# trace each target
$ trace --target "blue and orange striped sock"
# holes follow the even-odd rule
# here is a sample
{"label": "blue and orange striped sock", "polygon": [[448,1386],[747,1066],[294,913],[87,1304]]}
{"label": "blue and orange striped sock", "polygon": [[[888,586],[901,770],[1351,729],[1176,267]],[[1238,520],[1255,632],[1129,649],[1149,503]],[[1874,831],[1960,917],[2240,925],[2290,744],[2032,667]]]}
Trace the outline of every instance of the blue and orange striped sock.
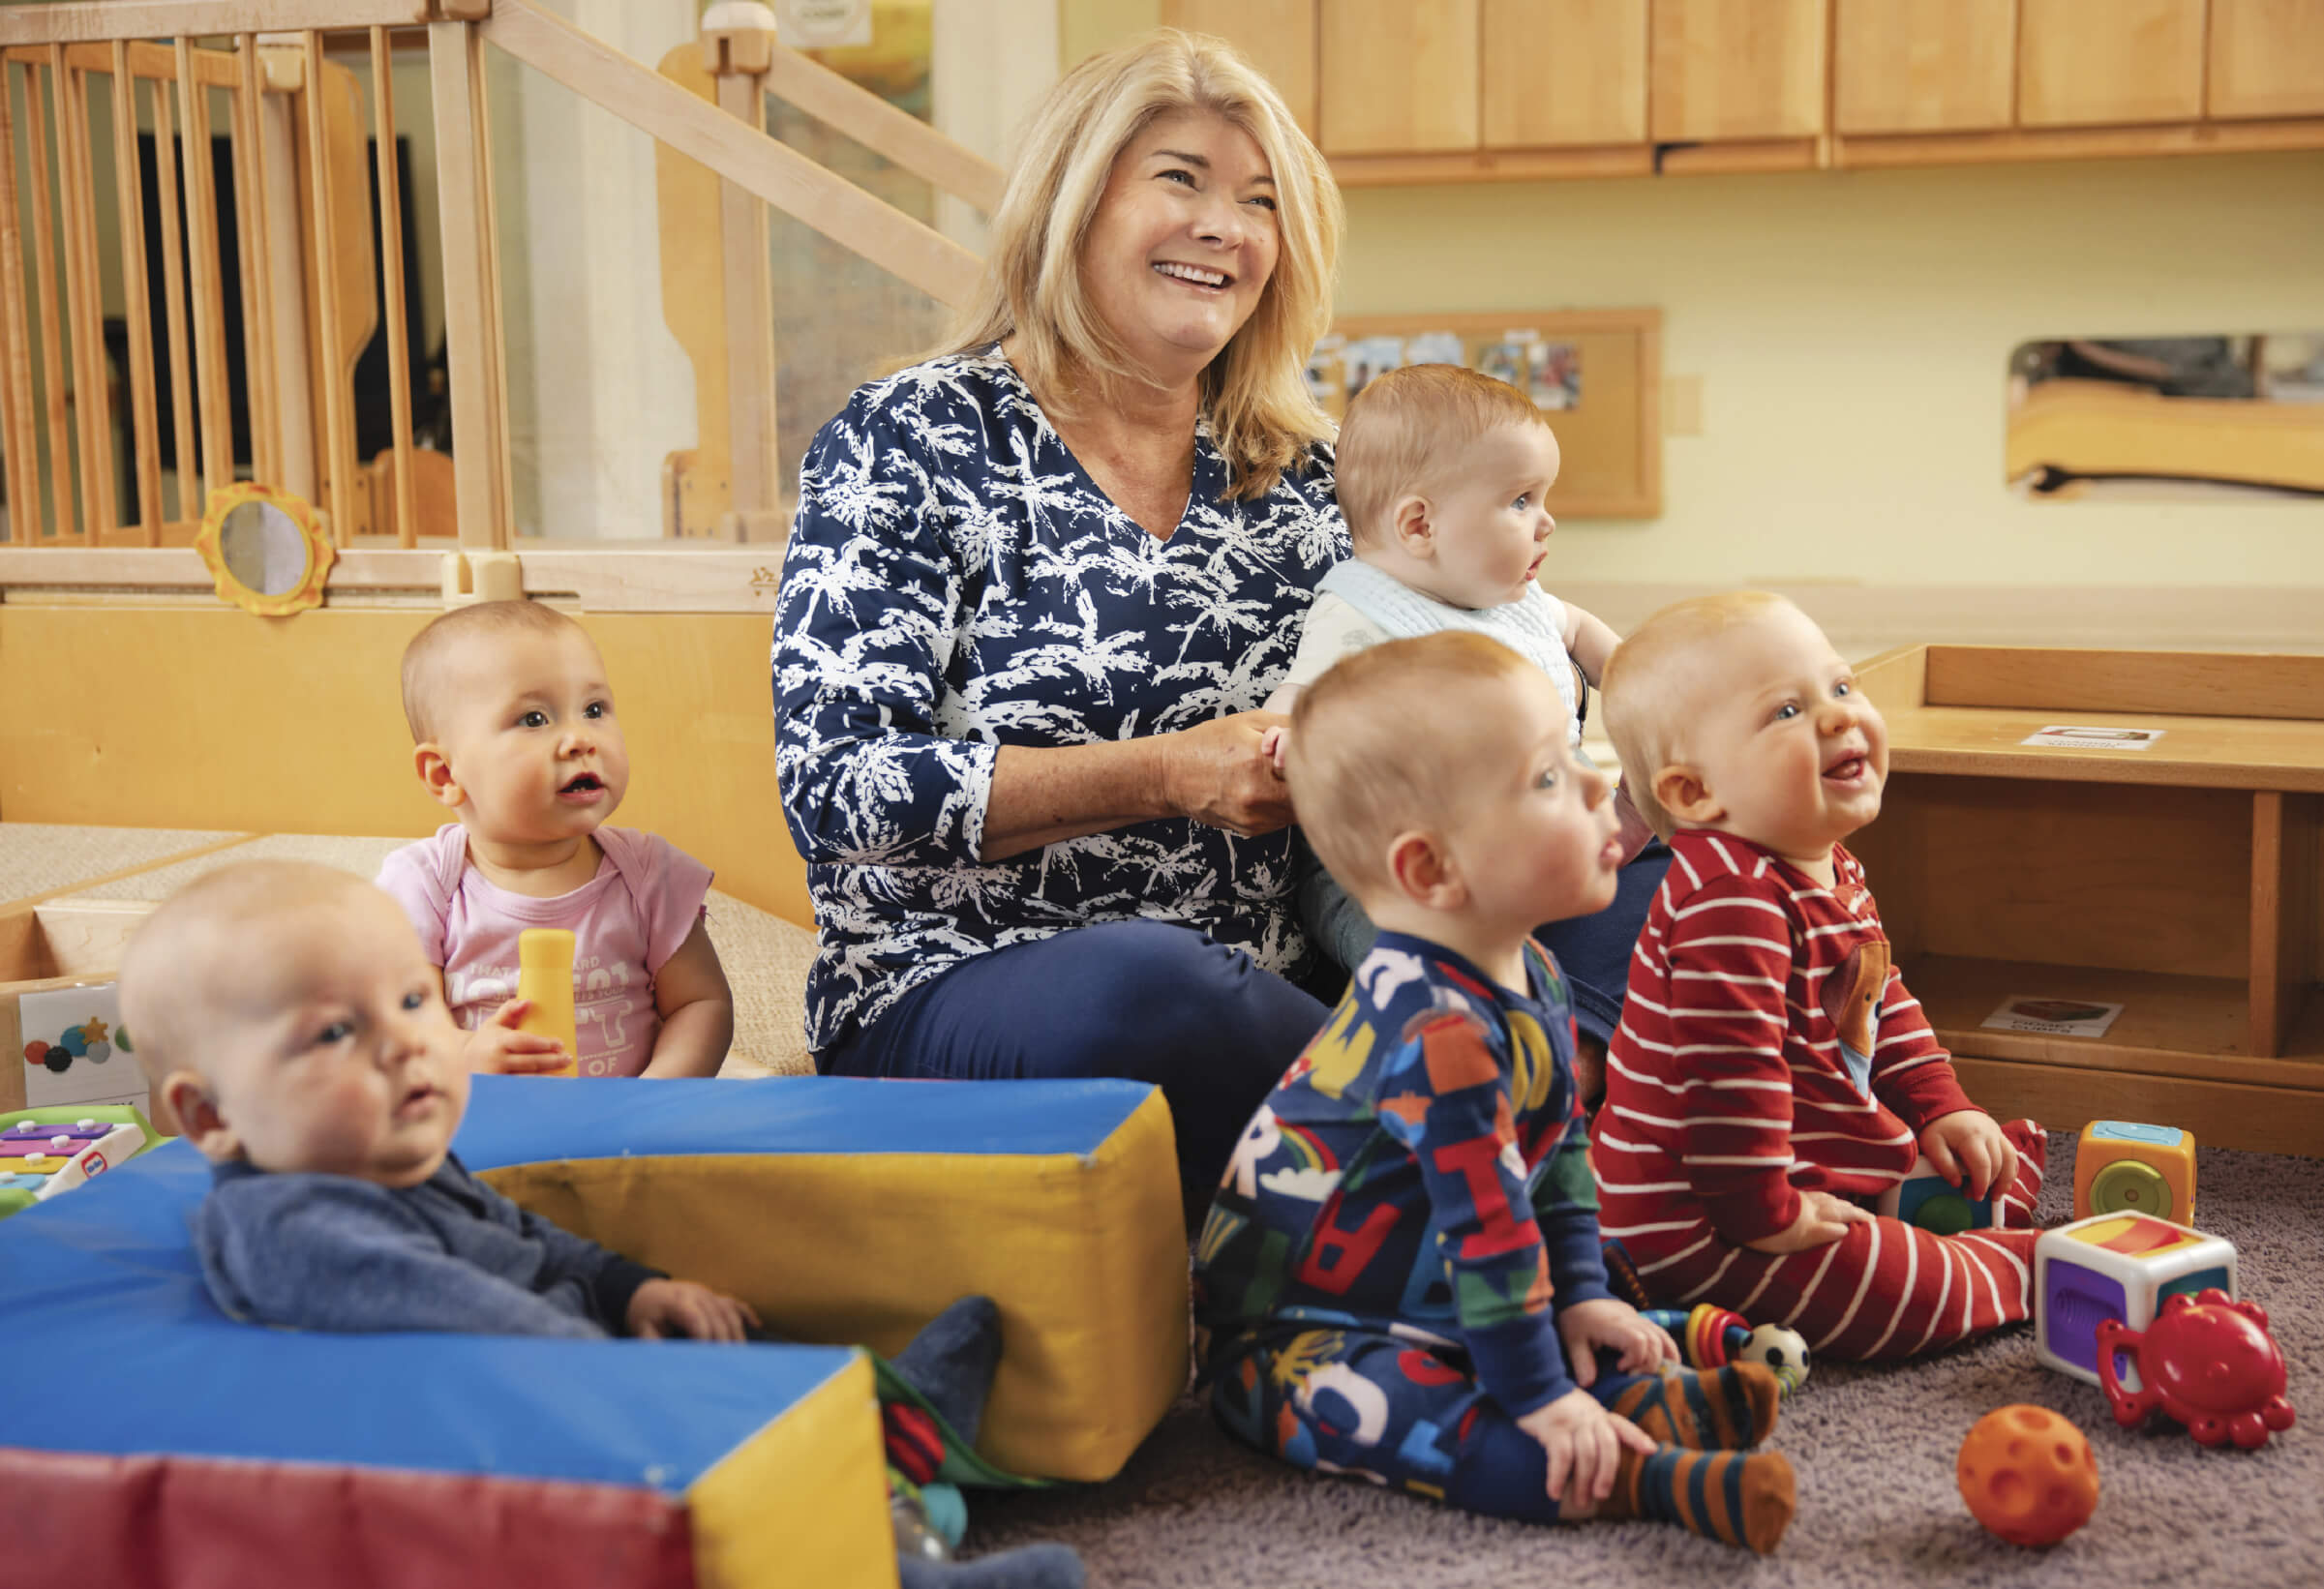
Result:
{"label": "blue and orange striped sock", "polygon": [[1796,1511],[1796,1488],[1793,1471],[1785,1456],[1776,1453],[1702,1452],[1665,1445],[1645,1457],[1625,1448],[1612,1496],[1600,1506],[1597,1515],[1610,1519],[1637,1517],[1675,1522],[1696,1534],[1766,1555],[1775,1549]]}
{"label": "blue and orange striped sock", "polygon": [[1629,1419],[1657,1443],[1701,1450],[1739,1450],[1765,1444],[1776,1424],[1781,1386],[1770,1369],[1757,1363],[1730,1364],[1710,1371],[1672,1367],[1641,1378],[1618,1394],[1608,1410]]}

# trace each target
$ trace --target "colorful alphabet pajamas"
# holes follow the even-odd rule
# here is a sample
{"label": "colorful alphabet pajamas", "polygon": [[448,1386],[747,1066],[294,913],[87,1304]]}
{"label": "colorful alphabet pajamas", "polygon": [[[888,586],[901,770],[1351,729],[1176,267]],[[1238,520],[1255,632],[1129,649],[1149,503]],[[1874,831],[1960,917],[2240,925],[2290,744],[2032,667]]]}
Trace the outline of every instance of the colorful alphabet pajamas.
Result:
{"label": "colorful alphabet pajamas", "polygon": [[[1218,1417],[1239,1439],[1300,1466],[1359,1476],[1492,1514],[1554,1521],[1544,1449],[1515,1422],[1576,1389],[1554,1320],[1557,1310],[1609,1296],[1571,1068],[1573,1017],[1554,961],[1527,944],[1528,994],[1499,988],[1458,954],[1393,932],[1381,936],[1326,1026],[1257,1112],[1239,1143],[1197,1245],[1194,1287],[1199,1347]],[[1763,1439],[1774,1417],[1772,1376],[1620,1375],[1604,1356],[1591,1394],[1671,1445],[1630,1467],[1608,1514],[1667,1516],[1739,1544],[1760,1515],[1754,1547],[1769,1548],[1783,1521],[1765,1522],[1764,1491],[1780,1480],[1782,1520],[1790,1515],[1790,1472],[1774,1454],[1747,1458],[1732,1450]]]}
{"label": "colorful alphabet pajamas", "polygon": [[1919,1133],[1940,1117],[1973,1108],[1920,1008],[1899,977],[1859,863],[1836,847],[1834,887],[1825,888],[1762,847],[1723,834],[1685,830],[1671,841],[1675,858],[1635,952],[1623,1020],[1610,1048],[1606,1098],[1591,1134],[1604,1237],[1620,1243],[1654,1301],[1677,1306],[1706,1302],[1801,1332],[1812,1352],[1846,1359],[1897,1358],[1938,1348],[2030,1316],[2035,1213],[2046,1153],[2041,1128],[2027,1121],[2002,1127],[2019,1154],[2015,1181],[1993,1196],[1999,1227],[1946,1238],[1888,1218],[1850,1225],[1842,1241],[1786,1255],[1760,1252],[1742,1244],[1783,1231],[1798,1214],[1801,1190],[1819,1189],[1867,1206],[1915,1168]]}

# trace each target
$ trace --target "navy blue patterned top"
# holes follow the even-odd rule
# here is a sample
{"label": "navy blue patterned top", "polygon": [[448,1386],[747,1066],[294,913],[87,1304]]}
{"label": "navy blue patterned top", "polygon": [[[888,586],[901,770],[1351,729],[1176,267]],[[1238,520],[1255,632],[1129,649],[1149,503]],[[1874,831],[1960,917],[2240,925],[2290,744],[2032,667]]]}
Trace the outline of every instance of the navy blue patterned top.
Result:
{"label": "navy blue patterned top", "polygon": [[1054,747],[1153,735],[1258,706],[1286,675],[1316,581],[1351,549],[1335,502],[1328,447],[1256,501],[1224,500],[1229,468],[1204,430],[1198,430],[1191,502],[1166,542],[1123,514],[1073,459],[1011,365],[997,354],[944,356],[861,387],[808,449],[777,601],[771,665],[779,788],[789,828],[802,855],[821,934],[806,995],[807,1041],[823,1049],[872,1022],[908,989],[981,952],[1091,923],[1144,917],[1187,923],[1283,973],[1306,958],[1307,945],[1287,909],[1287,833],[1247,839],[1182,818],[1066,840],[989,865],[978,859],[997,746]]}

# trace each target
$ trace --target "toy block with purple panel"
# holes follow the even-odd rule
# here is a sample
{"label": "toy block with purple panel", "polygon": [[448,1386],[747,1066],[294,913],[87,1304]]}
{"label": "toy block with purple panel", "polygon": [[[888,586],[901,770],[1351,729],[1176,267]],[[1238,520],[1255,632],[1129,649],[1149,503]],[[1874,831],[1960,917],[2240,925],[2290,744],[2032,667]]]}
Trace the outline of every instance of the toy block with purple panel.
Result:
{"label": "toy block with purple panel", "polygon": [[2137,1332],[2153,1323],[2167,1297],[2217,1288],[2231,1298],[2237,1294],[2236,1250],[2229,1241],[2157,1218],[2134,1214],[2097,1214],[2043,1233],[2036,1246],[2035,1276],[2037,1358],[2043,1365],[2099,1385],[2098,1326],[2110,1320]]}

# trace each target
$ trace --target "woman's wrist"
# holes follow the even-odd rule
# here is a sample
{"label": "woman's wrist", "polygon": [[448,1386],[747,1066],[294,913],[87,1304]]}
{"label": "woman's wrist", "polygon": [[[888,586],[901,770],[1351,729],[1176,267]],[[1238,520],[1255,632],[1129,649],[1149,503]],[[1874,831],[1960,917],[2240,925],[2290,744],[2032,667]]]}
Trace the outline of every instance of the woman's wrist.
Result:
{"label": "woman's wrist", "polygon": [[1175,798],[1175,758],[1160,742],[1176,736],[1165,735],[1076,746],[1051,747],[1002,747],[995,761],[979,857],[986,862],[1005,860],[1054,842],[1180,814]]}
{"label": "woman's wrist", "polygon": [[1178,817],[1188,814],[1178,785],[1179,760],[1174,753],[1180,735],[1172,732],[1128,741],[1140,752],[1136,787],[1147,794],[1151,802],[1149,820]]}

